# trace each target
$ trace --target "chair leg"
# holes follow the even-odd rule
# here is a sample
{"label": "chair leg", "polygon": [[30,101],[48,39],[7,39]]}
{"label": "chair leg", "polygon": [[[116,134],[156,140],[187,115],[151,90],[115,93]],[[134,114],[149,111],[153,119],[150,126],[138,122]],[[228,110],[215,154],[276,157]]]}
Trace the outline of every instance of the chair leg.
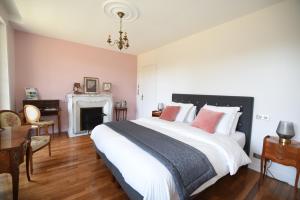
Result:
{"label": "chair leg", "polygon": [[37,131],[37,136],[41,135],[40,134],[40,126],[38,126]]}
{"label": "chair leg", "polygon": [[30,171],[32,175],[33,173],[33,161],[32,156],[33,158],[33,154],[34,153],[30,152]]}
{"label": "chair leg", "polygon": [[26,152],[26,173],[28,181],[31,181],[30,176],[29,168],[30,166],[30,162],[29,164],[30,161],[31,147],[27,147]]}
{"label": "chair leg", "polygon": [[52,124],[52,137],[54,137],[54,124]]}
{"label": "chair leg", "polygon": [[49,151],[49,155],[51,158],[51,140],[48,145]]}

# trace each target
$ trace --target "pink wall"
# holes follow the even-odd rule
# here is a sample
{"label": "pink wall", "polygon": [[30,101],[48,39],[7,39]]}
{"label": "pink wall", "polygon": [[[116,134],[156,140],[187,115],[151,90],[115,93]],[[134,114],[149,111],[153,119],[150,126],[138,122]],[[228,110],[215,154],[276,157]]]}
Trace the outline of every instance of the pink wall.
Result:
{"label": "pink wall", "polygon": [[67,130],[68,124],[67,107],[65,97],[66,94],[72,91],[73,82],[79,82],[83,85],[83,77],[98,77],[100,80],[100,85],[104,82],[111,82],[113,86],[112,91],[114,102],[124,98],[128,103],[128,119],[134,119],[136,111],[136,91],[137,69],[137,57],[133,55],[120,53],[103,49],[51,38],[23,32],[15,31],[15,52],[16,68],[15,72],[16,79],[15,88],[17,109],[20,110],[22,106],[22,100],[25,98],[24,87],[37,87],[41,99],[59,99],[62,110],[62,130]]}

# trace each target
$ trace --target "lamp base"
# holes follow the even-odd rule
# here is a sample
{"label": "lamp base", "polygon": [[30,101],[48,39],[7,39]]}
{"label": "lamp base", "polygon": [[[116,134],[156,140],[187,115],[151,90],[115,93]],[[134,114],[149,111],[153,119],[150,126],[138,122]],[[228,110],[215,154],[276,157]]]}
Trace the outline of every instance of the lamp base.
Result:
{"label": "lamp base", "polygon": [[291,140],[290,139],[280,138],[279,137],[279,142],[282,146],[283,145],[291,144]]}

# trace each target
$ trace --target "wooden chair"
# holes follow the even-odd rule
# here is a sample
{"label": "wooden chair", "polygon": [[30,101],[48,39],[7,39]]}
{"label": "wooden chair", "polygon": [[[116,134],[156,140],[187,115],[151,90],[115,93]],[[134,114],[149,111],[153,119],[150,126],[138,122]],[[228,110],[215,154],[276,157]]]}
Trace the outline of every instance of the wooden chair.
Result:
{"label": "wooden chair", "polygon": [[0,110],[0,128],[9,127],[15,127],[20,126],[22,125],[22,121],[18,114],[16,112],[9,110]]}
{"label": "wooden chair", "polygon": [[[30,169],[30,173],[33,174],[33,154],[47,146],[48,146],[49,152],[49,156],[51,156],[51,137],[48,132],[48,129],[49,125],[52,125],[52,133],[54,133],[54,121],[40,121],[40,112],[38,108],[32,105],[25,105],[24,108],[24,113],[26,120],[26,122],[36,127],[37,129],[37,136],[32,136],[31,139],[29,150]],[[45,135],[40,136],[40,128],[45,128]]]}
{"label": "wooden chair", "polygon": [[47,121],[42,121],[40,120],[41,114],[39,108],[33,105],[25,105],[24,108],[24,113],[27,124],[28,123],[37,127],[38,133],[38,137],[40,134],[40,129],[43,128],[45,129],[46,135],[48,135],[48,127],[51,126],[52,128],[52,137],[54,134],[54,121],[51,120]]}

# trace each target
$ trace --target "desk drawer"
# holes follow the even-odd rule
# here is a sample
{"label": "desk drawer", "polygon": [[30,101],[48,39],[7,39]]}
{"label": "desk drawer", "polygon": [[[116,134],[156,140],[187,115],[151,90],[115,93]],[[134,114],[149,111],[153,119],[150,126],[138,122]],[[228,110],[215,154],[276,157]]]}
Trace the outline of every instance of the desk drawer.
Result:
{"label": "desk drawer", "polygon": [[296,148],[293,148],[287,145],[283,146],[284,145],[280,145],[273,143],[267,143],[266,146],[265,153],[265,157],[279,163],[286,165],[296,166],[297,162],[297,153],[298,153]]}

